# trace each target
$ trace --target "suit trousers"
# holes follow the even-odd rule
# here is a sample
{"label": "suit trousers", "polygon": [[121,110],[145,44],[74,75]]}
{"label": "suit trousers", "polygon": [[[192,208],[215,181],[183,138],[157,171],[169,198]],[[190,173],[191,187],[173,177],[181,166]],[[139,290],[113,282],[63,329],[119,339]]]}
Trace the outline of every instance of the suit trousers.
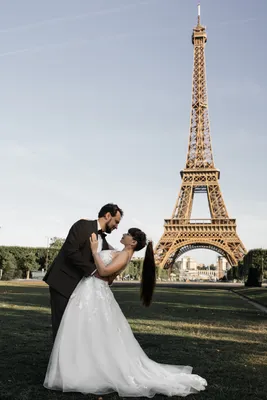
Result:
{"label": "suit trousers", "polygon": [[51,287],[49,287],[50,295],[51,314],[52,326],[53,340],[55,340],[60,323],[66,307],[69,299],[65,297]]}

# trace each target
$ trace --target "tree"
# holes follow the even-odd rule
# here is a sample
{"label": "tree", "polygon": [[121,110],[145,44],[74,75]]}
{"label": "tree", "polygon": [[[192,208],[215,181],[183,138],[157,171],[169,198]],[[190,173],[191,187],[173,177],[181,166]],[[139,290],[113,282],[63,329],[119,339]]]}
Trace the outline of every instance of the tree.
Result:
{"label": "tree", "polygon": [[251,286],[260,286],[264,278],[266,273],[267,261],[267,249],[253,249],[248,252],[244,257],[243,262],[243,273],[246,280],[247,278],[246,285]]}
{"label": "tree", "polygon": [[3,271],[2,278],[4,280],[10,280],[16,277],[17,263],[15,258],[14,255],[8,252],[7,251],[1,261]]}
{"label": "tree", "polygon": [[52,239],[51,237],[50,246],[48,247],[60,250],[65,241],[65,239],[64,238],[54,237]]}
{"label": "tree", "polygon": [[34,270],[38,270],[39,266],[39,265],[37,262],[35,253],[33,251],[29,251],[29,252],[25,254],[23,258],[21,260],[21,265],[22,269],[26,275],[26,279],[29,279],[30,277],[30,272]]}
{"label": "tree", "polygon": [[231,281],[232,279],[233,281],[233,270],[231,267],[227,272],[227,280]]}
{"label": "tree", "polygon": [[54,237],[50,239],[50,244],[48,248],[47,246],[44,262],[44,267],[46,271],[53,261],[57,255],[59,251],[63,245],[65,241],[65,239],[64,238]]}
{"label": "tree", "polygon": [[161,270],[160,266],[156,265],[156,279],[158,279],[160,275],[160,268]]}
{"label": "tree", "polygon": [[122,272],[120,275],[122,278],[127,277],[131,279],[138,280],[140,280],[141,274],[142,269],[143,259],[139,258],[141,259],[132,259],[130,263],[127,266]]}
{"label": "tree", "polygon": [[168,269],[160,268],[159,277],[160,279],[164,280],[168,280],[169,275],[168,272],[169,272]]}
{"label": "tree", "polygon": [[248,278],[246,282],[245,281],[245,286],[250,287],[261,287],[260,277],[260,273],[258,269],[253,266],[249,269],[249,271]]}
{"label": "tree", "polygon": [[176,276],[176,280],[178,280],[179,282],[180,278],[181,264],[180,262],[176,262],[173,264],[172,271]]}
{"label": "tree", "polygon": [[244,278],[244,265],[243,260],[242,260],[238,262],[238,273],[239,279],[243,280]]}
{"label": "tree", "polygon": [[137,259],[132,259],[130,264],[132,264],[132,270],[131,274],[134,280],[140,280],[142,272],[143,260],[144,259],[139,258]]}
{"label": "tree", "polygon": [[40,270],[45,268],[52,263],[59,251],[60,246],[62,246],[64,239],[59,238],[55,237],[51,244],[52,247],[45,248],[43,247],[34,248],[30,247],[10,246],[0,246],[0,270],[4,271],[3,270],[2,262],[5,258],[7,254],[11,254],[15,258],[16,262],[16,269],[14,273],[14,278],[22,277],[28,275],[24,265],[27,258],[28,254],[31,253],[35,255],[35,261],[38,265],[35,264],[34,268]]}

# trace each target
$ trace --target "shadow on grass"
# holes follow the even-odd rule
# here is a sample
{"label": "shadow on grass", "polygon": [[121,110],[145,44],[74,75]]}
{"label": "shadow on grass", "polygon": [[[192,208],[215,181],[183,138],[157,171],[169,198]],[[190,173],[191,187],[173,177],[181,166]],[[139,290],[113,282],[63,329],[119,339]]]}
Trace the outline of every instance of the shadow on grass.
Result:
{"label": "shadow on grass", "polygon": [[[139,298],[139,287],[123,288],[112,287],[112,289],[123,311],[127,318],[132,319],[136,318],[145,320],[149,319],[163,321],[185,321],[189,318],[192,321],[204,323],[221,320],[223,325],[229,325],[238,318],[241,327],[247,327],[249,319],[252,323],[266,320],[266,316],[259,311],[255,311],[254,306],[249,306],[241,299],[236,299],[234,294],[226,290],[218,290],[210,289],[207,291],[192,289],[168,288],[164,290],[163,288],[156,289],[152,305],[148,308],[142,307]],[[0,294],[0,302],[6,302],[11,305],[25,307],[45,307],[50,308],[48,287],[27,287],[2,287]]]}
{"label": "shadow on grass", "polygon": [[[194,302],[202,306],[199,317],[203,324],[214,324],[216,329],[221,330],[211,315],[211,303],[215,308],[220,306],[221,301],[225,301],[225,309],[229,303],[236,311],[236,316],[242,319],[246,317],[247,325],[259,324],[267,319],[255,311],[246,310],[239,306],[239,299],[234,298],[230,300],[223,296],[214,294],[209,296],[195,291],[190,293],[169,293],[168,289],[155,294],[155,303],[151,309],[144,309],[139,305],[138,290],[114,290],[118,302],[123,305],[124,311],[128,318],[137,319],[136,323],[142,324],[142,319],[153,319],[157,316],[157,325],[163,334],[136,333],[136,337],[149,357],[158,362],[163,362],[169,364],[192,365],[195,372],[207,379],[209,387],[206,391],[197,395],[191,395],[188,399],[209,400],[250,399],[257,400],[264,399],[267,391],[266,341],[262,341],[262,335],[254,334],[255,345],[244,342],[246,335],[238,334],[240,327],[238,318],[231,320],[235,341],[225,338],[222,333],[222,338],[208,338],[209,328],[199,326],[200,333],[206,337],[192,337],[180,334],[174,326],[167,327],[172,333],[164,334],[164,322],[172,321],[173,314],[168,315],[162,320],[160,315],[165,313],[163,306],[168,308],[168,303],[190,305],[187,312],[184,307],[179,317],[189,323],[195,324]],[[96,399],[98,396],[74,394],[65,394],[45,390],[42,385],[52,345],[50,315],[46,313],[35,310],[11,309],[12,305],[18,305],[18,299],[23,305],[27,304],[36,308],[45,306],[49,307],[48,289],[44,288],[27,288],[20,292],[18,298],[16,293],[6,293],[0,297],[6,306],[0,309],[1,327],[1,381],[0,385],[1,400],[39,400],[66,399],[73,400]],[[218,309],[221,324],[225,324],[226,311]],[[256,366],[248,362],[252,353],[259,361]],[[107,400],[120,399],[115,393],[103,397]],[[165,399],[164,395],[156,395],[155,400]],[[172,305],[168,310],[171,314],[175,309]],[[147,315],[143,316],[145,310]]]}
{"label": "shadow on grass", "polygon": [[[194,372],[206,378],[209,384],[207,391],[196,396],[190,396],[191,399],[252,399],[264,399],[267,389],[267,385],[264,381],[267,371],[266,365],[257,365],[257,369],[250,365],[244,365],[244,361],[251,353],[251,346],[241,342],[233,349],[233,343],[225,341],[222,347],[222,342],[205,339],[182,337],[171,335],[137,334],[136,337],[147,354],[156,361],[171,364],[190,365],[194,366]],[[5,310],[4,320],[4,330],[0,333],[3,345],[1,349],[1,368],[2,372],[1,381],[1,400],[60,399],[84,399],[84,395],[76,394],[64,394],[48,391],[41,386],[43,381],[52,344],[49,317],[34,311],[21,311]],[[266,347],[260,345],[256,350],[259,358]],[[105,399],[119,399],[116,394],[105,396]],[[86,398],[96,399],[96,396],[86,396]],[[155,399],[163,399],[163,396],[156,396]]]}
{"label": "shadow on grass", "polygon": [[244,296],[251,300],[256,302],[266,307],[267,307],[267,289],[266,287],[263,287],[259,288],[243,288],[233,289],[232,291],[239,294]]}
{"label": "shadow on grass", "polygon": [[245,302],[242,298],[238,298],[235,294],[225,290],[210,290],[204,293],[200,290],[186,289],[166,289],[165,291],[161,289],[156,290],[151,307],[147,308],[142,307],[139,300],[139,293],[138,289],[131,288],[130,290],[120,288],[120,289],[114,288],[114,294],[127,318],[133,319],[135,318],[147,320],[151,319],[162,321],[195,321],[195,323],[215,323],[224,326],[230,326],[238,320],[241,329],[254,324],[254,321],[266,323],[266,315]]}

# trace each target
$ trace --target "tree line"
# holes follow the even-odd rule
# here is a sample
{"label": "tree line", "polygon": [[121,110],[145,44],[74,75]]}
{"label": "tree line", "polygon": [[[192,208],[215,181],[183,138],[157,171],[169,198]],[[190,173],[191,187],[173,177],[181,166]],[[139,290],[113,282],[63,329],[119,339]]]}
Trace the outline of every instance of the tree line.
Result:
{"label": "tree line", "polygon": [[[36,271],[46,271],[51,264],[58,253],[64,242],[64,239],[54,237],[48,248],[40,247],[36,247],[0,246],[0,270],[2,270],[2,280],[9,280],[23,278],[29,279],[31,276],[31,272]],[[136,259],[132,259],[125,269],[120,275],[120,278],[126,280],[140,280],[142,270],[143,260],[141,257]],[[168,278],[168,271],[157,267],[156,272],[157,278],[166,279]]]}
{"label": "tree line", "polygon": [[[64,242],[63,238],[53,237],[48,248],[38,247],[0,246],[0,270],[2,270],[2,280],[8,280],[22,278],[29,279],[32,271],[46,270],[53,261]],[[234,266],[228,270],[226,279],[230,281],[235,279],[244,281],[249,286],[259,286],[263,279],[267,279],[267,250],[263,249],[252,249],[244,256],[243,260],[239,262],[238,266]],[[136,259],[132,259],[124,271],[120,275],[121,279],[128,280],[140,280],[143,261],[142,257]],[[156,274],[158,279],[168,279],[169,275],[169,271],[156,267]]]}
{"label": "tree line", "polygon": [[227,280],[243,280],[247,286],[259,286],[262,281],[267,278],[267,249],[257,248],[259,249],[252,249],[244,256],[243,260],[238,263],[238,266],[234,266],[228,270],[227,275]]}
{"label": "tree line", "polygon": [[52,262],[58,253],[61,247],[64,242],[64,239],[55,237],[51,239],[50,246],[46,248],[40,247],[36,247],[4,246],[0,246],[0,270],[2,270],[2,280],[9,280],[14,279],[25,278],[29,279],[32,271],[46,270]]}

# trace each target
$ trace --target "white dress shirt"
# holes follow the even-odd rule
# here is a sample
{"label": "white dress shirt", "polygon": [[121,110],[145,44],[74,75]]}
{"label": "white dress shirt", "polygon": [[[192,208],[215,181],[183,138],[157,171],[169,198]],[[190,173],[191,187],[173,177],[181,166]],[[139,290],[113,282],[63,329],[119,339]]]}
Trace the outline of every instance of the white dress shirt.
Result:
{"label": "white dress shirt", "polygon": [[[97,251],[98,253],[102,250],[103,240],[100,234],[98,234],[98,247]],[[102,229],[100,225],[99,221],[97,221],[97,229],[100,230]]]}

